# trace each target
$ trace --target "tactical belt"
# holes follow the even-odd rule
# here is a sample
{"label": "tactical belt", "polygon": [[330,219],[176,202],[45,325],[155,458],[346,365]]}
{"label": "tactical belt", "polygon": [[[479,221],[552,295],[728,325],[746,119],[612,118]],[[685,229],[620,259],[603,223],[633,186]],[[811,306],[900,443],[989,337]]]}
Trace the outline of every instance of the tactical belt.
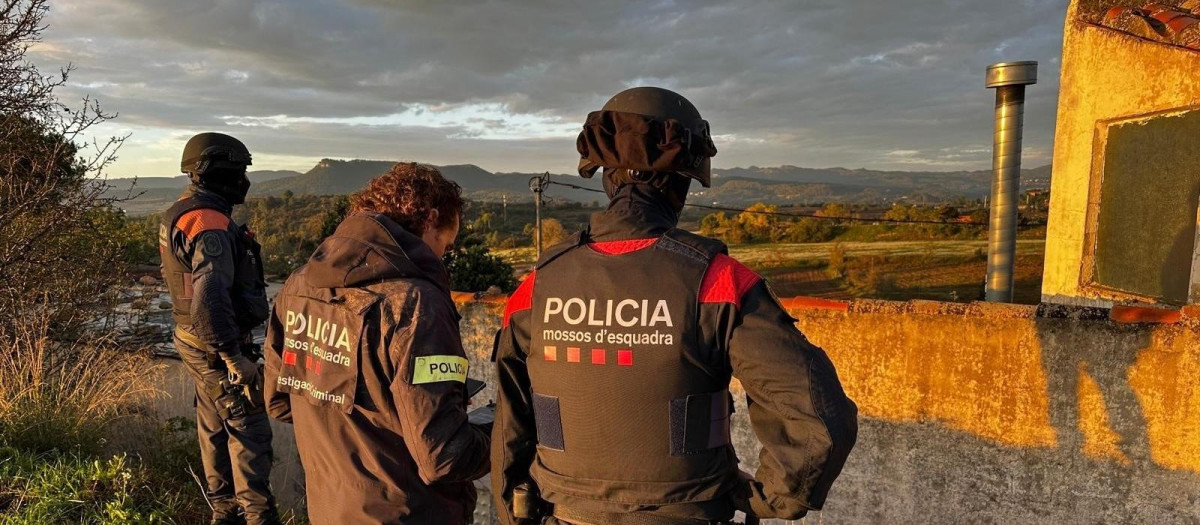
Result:
{"label": "tactical belt", "polygon": [[208,345],[206,344],[196,336],[178,325],[174,331],[174,336],[184,343],[192,347],[202,351],[208,352]]}
{"label": "tactical belt", "polygon": [[717,521],[683,518],[673,518],[639,512],[625,513],[613,513],[590,511],[569,508],[558,505],[554,505],[553,517],[578,525],[711,525],[722,522]]}
{"label": "tactical belt", "polygon": [[216,368],[220,360],[218,353],[210,350],[209,345],[205,343],[199,338],[182,327],[177,325],[174,334],[180,341],[198,350],[204,352],[206,361],[210,367]]}
{"label": "tactical belt", "polygon": [[263,376],[261,367],[255,384],[249,387],[233,384],[228,380],[223,380],[206,388],[206,392],[216,406],[218,415],[224,420],[241,418],[265,412],[265,403],[257,403],[249,396],[254,395],[247,390],[254,390],[261,398],[263,386]]}

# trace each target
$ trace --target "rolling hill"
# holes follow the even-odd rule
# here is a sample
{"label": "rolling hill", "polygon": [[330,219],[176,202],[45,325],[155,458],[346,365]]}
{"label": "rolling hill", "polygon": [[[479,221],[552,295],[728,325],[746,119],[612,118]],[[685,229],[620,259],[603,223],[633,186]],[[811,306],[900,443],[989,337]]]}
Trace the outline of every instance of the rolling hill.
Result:
{"label": "rolling hill", "polygon": [[[829,201],[860,203],[892,202],[898,200],[934,203],[960,198],[980,199],[990,194],[992,171],[919,172],[883,171],[839,168],[817,169],[792,166],[767,168],[756,167],[713,170],[713,188],[703,190],[694,186],[693,195],[703,200],[726,204],[751,204],[755,202],[770,202],[780,204],[799,204]],[[1047,166],[1022,170],[1021,186],[1023,190],[1049,188],[1051,167]]]}
{"label": "rolling hill", "polygon": [[[277,179],[251,187],[251,196],[277,196],[289,191],[297,195],[311,194],[317,195],[354,193],[364,187],[369,180],[389,170],[394,161],[322,159],[312,170],[297,176]],[[437,166],[447,178],[461,184],[465,198],[481,201],[499,201],[503,199],[530,199],[529,180],[538,174],[520,173],[492,173],[473,164]],[[578,201],[590,201],[600,194],[591,194],[563,187],[555,187],[552,192],[547,192],[547,197]],[[599,180],[586,181],[565,175],[552,175],[552,177],[576,184],[601,189]]]}
{"label": "rolling hill", "polygon": [[[792,166],[753,167],[716,169],[713,174],[713,187],[706,189],[694,184],[691,202],[739,206],[760,202],[775,204],[809,204],[833,201],[852,203],[885,203],[903,200],[911,202],[936,203],[960,198],[979,199],[990,192],[990,171],[932,172],[911,172],[837,168],[817,169]],[[251,197],[279,196],[289,192],[298,195],[350,194],[359,190],[371,179],[385,172],[393,165],[393,161],[323,159],[307,172],[281,171],[251,171]],[[473,164],[438,166],[442,173],[462,186],[464,196],[470,200],[495,202],[504,199],[522,201],[530,199],[529,181],[536,173],[492,173]],[[161,211],[175,199],[186,185],[186,177],[141,177],[132,186],[122,184],[126,179],[109,180],[112,195],[137,195],[134,199],[121,203],[129,214],[139,215]],[[603,194],[553,185],[546,192],[546,199],[582,202],[604,201]],[[1050,165],[1022,171],[1022,189],[1049,188]],[[594,189],[601,189],[600,179],[584,180],[572,175],[553,175],[551,179]]]}
{"label": "rolling hill", "polygon": [[[135,179],[107,179],[108,188],[105,193],[107,197],[123,199],[119,205],[128,215],[138,216],[161,212],[177,199],[188,184],[188,178],[183,175],[171,177],[139,177]],[[288,170],[261,170],[249,172],[248,175],[254,185],[278,179],[299,176],[299,172]]]}

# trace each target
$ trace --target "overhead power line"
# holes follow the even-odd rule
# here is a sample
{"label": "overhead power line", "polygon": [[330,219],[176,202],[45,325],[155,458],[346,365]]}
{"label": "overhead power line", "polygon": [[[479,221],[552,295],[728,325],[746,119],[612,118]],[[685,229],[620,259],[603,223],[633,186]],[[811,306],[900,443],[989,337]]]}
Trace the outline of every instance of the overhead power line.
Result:
{"label": "overhead power line", "polygon": [[[850,221],[855,222],[906,224],[953,225],[982,226],[987,226],[987,223],[971,221],[940,221],[873,218],[824,216],[815,214],[761,210],[689,203],[685,203],[685,207],[740,213],[751,213],[796,218],[808,218],[820,220]],[[568,183],[549,180],[546,184],[562,186],[583,191],[598,193],[605,193],[604,191]],[[1044,225],[1045,223],[1032,224],[1036,226]]]}

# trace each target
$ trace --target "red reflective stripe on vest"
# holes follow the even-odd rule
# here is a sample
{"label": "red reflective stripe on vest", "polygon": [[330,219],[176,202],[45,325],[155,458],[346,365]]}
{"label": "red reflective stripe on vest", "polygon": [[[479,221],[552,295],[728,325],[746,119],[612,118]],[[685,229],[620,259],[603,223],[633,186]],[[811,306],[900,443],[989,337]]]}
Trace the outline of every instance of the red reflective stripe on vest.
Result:
{"label": "red reflective stripe on vest", "polygon": [[516,313],[527,310],[532,309],[532,300],[536,271],[534,271],[523,281],[515,292],[510,297],[507,303],[502,323],[502,327],[506,328],[509,324],[511,316]]}
{"label": "red reflective stripe on vest", "polygon": [[184,233],[189,240],[194,238],[202,232],[216,230],[221,231],[228,230],[230,223],[230,218],[217,210],[206,208],[201,208],[186,213],[180,217],[175,226]]}
{"label": "red reflective stripe on vest", "polygon": [[699,296],[701,303],[730,303],[740,307],[741,300],[745,293],[761,280],[760,276],[728,255],[718,254],[709,265],[701,285]]}
{"label": "red reflective stripe on vest", "polygon": [[599,253],[606,255],[621,255],[650,247],[658,241],[658,238],[641,239],[618,241],[598,242],[588,244],[589,248]]}

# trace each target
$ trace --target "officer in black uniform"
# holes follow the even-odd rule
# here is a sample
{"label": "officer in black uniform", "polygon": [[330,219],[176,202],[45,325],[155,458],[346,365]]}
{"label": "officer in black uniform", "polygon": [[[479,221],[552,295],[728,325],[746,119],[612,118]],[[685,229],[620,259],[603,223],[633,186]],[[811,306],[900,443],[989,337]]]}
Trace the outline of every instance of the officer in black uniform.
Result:
{"label": "officer in black uniform", "polygon": [[232,206],[243,203],[250,185],[245,171],[251,163],[250,153],[242,142],[225,134],[203,133],[191,138],[185,146],[181,168],[192,182],[180,199],[163,214],[159,235],[162,274],[171,294],[175,324],[174,343],[196,385],[196,418],[206,483],[206,497],[213,508],[213,524],[263,524],[280,523],[273,496],[268,486],[272,457],[272,434],[263,403],[261,366],[257,362],[261,352],[251,339],[251,331],[270,316],[259,246],[246,226],[239,227],[231,219]]}
{"label": "officer in black uniform", "polygon": [[[821,508],[857,437],[856,406],[845,394],[827,354],[807,340],[758,275],[728,256],[724,244],[676,228],[692,179],[710,185],[709,159],[716,154],[706,121],[686,98],[665,89],[645,87],[620,92],[599,111],[590,114],[577,142],[581,175],[588,178],[601,168],[610,203],[607,211],[593,215],[589,228],[548,251],[510,299],[497,340],[498,399],[492,449],[492,487],[498,513],[503,523],[640,524],[709,524],[730,521],[738,509],[752,517],[794,519]],[[756,475],[742,473],[730,439],[731,377],[738,377],[746,393],[752,425],[763,447]]]}

